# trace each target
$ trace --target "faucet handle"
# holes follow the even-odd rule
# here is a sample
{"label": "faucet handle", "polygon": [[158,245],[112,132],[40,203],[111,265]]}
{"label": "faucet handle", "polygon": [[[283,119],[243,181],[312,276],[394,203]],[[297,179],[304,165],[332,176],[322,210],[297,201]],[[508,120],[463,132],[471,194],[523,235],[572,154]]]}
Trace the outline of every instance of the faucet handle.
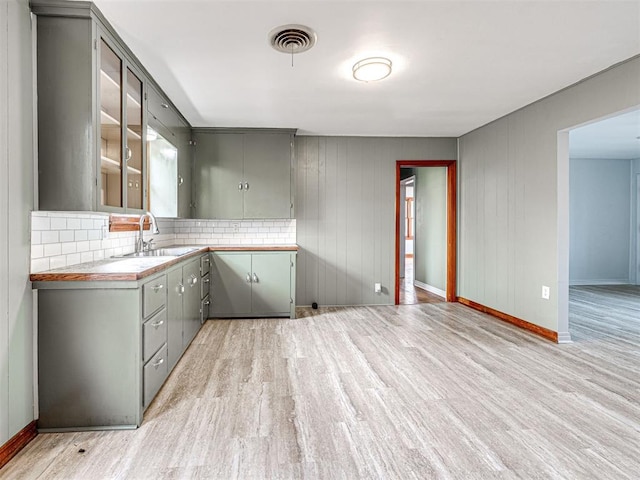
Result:
{"label": "faucet handle", "polygon": [[151,249],[151,245],[153,241],[153,238],[145,242],[143,239],[143,251],[148,251]]}

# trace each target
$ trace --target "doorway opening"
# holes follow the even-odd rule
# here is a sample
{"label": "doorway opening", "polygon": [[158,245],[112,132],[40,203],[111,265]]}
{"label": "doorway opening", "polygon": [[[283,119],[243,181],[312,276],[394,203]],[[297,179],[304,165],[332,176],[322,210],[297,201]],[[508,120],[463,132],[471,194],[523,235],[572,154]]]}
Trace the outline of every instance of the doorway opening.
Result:
{"label": "doorway opening", "polygon": [[558,322],[559,342],[599,338],[614,339],[622,334],[640,334],[640,323],[637,319],[640,311],[640,167],[640,109],[635,108],[586,123],[558,133],[558,170],[559,176],[558,229],[559,243]]}
{"label": "doorway opening", "polygon": [[[457,181],[455,160],[397,160],[396,165],[396,178],[395,285],[395,304],[422,303],[440,301],[445,300],[449,302],[457,302],[456,289],[456,203]],[[416,170],[428,168],[441,168],[445,169],[443,184],[445,191],[442,225],[443,230],[441,250],[447,250],[442,255],[446,257],[446,264],[442,270],[442,284],[440,288],[430,289],[428,285],[417,282],[423,288],[415,289],[416,256],[421,247],[415,243],[420,229],[420,209],[416,207],[416,180],[408,169]],[[421,265],[417,265],[419,271]]]}

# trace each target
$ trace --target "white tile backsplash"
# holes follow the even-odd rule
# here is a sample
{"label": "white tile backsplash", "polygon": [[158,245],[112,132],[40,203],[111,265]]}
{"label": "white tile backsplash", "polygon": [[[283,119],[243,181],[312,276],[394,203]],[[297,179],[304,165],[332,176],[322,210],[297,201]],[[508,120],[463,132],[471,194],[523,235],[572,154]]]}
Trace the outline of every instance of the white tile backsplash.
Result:
{"label": "white tile backsplash", "polygon": [[[133,252],[138,232],[108,232],[109,217],[108,213],[33,211],[31,221],[32,228],[31,235],[31,272],[34,273],[102,259]],[[158,219],[160,234],[154,235],[147,231],[143,234],[146,241],[152,239],[155,247],[169,246],[174,244],[183,245],[294,245],[296,241],[296,219],[268,220],[212,220],[190,219]],[[107,229],[106,238],[103,238],[105,226]]]}

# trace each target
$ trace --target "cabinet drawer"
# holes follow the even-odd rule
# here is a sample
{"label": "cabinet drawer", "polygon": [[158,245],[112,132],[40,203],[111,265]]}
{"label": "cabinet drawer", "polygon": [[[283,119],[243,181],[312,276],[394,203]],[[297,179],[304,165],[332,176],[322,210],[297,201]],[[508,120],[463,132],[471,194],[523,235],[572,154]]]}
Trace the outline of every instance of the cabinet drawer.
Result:
{"label": "cabinet drawer", "polygon": [[167,341],[167,310],[163,309],[143,324],[143,362],[147,362],[152,355]]}
{"label": "cabinet drawer", "polygon": [[163,275],[143,285],[143,315],[145,319],[165,305],[166,301],[167,282],[166,275]]}
{"label": "cabinet drawer", "polygon": [[161,387],[168,374],[168,367],[167,348],[166,343],[149,361],[144,367],[143,371],[144,397],[144,407],[146,408],[151,402]]}
{"label": "cabinet drawer", "polygon": [[210,268],[211,258],[209,254],[200,258],[200,268],[201,276],[205,276],[206,275],[210,272]]}
{"label": "cabinet drawer", "polygon": [[210,286],[211,276],[208,274],[201,279],[201,294],[200,298],[203,299],[209,295],[210,291]]}

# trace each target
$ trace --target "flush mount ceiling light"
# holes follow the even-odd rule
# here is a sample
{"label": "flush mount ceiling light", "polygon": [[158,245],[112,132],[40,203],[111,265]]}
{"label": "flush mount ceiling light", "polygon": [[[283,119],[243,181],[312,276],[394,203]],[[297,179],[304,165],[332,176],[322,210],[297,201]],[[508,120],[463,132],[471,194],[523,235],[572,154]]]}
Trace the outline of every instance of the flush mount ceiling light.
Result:
{"label": "flush mount ceiling light", "polygon": [[353,67],[353,77],[357,80],[365,82],[370,82],[382,80],[391,74],[392,68],[392,61],[383,57],[371,57],[358,61]]}

